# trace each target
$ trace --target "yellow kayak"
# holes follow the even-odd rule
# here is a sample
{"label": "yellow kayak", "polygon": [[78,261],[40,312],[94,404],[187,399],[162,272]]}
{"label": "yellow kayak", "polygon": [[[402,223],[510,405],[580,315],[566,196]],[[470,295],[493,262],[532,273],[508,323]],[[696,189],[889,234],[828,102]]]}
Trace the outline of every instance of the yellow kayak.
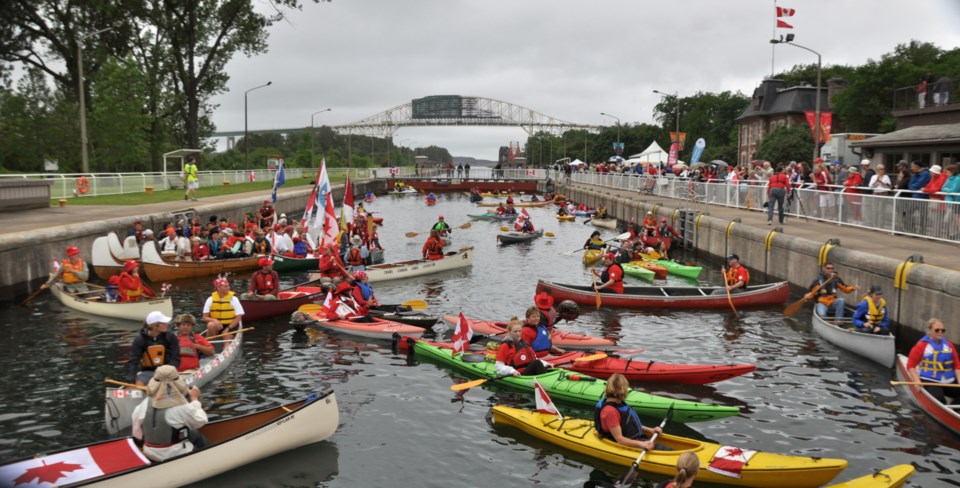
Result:
{"label": "yellow kayak", "polygon": [[603,253],[603,250],[589,249],[584,251],[583,258],[583,265],[587,266],[591,265],[599,261]]}
{"label": "yellow kayak", "polygon": [[913,465],[907,464],[902,464],[868,475],[864,476],[842,483],[831,485],[826,488],[899,488],[903,486],[908,478],[914,473],[915,469]]}
{"label": "yellow kayak", "polygon": [[556,219],[560,221],[574,221],[576,217],[574,216],[576,215],[562,215],[564,216],[558,215],[557,214]]}
{"label": "yellow kayak", "polygon": [[[643,457],[639,470],[666,476],[673,476],[676,472],[677,460],[683,451],[691,451],[699,457],[701,468],[696,477],[696,481],[749,487],[804,488],[819,487],[830,481],[847,466],[847,460],[783,455],[757,451],[742,468],[740,478],[720,474],[707,469],[717,452],[726,446],[665,434],[657,438],[657,442],[674,450],[670,451],[651,450]],[[593,427],[593,420],[566,418],[562,421],[554,415],[496,405],[493,409],[494,424],[511,426],[554,445],[619,465],[629,467],[639,455],[639,450],[618,445],[613,441],[599,439]]]}

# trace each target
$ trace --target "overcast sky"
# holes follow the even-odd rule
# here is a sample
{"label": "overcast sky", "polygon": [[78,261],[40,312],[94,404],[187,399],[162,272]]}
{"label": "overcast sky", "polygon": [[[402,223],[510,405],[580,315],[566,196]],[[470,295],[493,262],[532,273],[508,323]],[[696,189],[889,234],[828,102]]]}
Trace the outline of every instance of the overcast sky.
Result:
{"label": "overcast sky", "polygon": [[[774,32],[774,2],[761,0],[674,0],[670,2],[647,0],[474,0],[336,0],[318,4],[306,0],[303,8],[270,27],[269,52],[250,58],[238,56],[227,65],[229,92],[215,98],[214,122],[220,131],[243,130],[243,93],[247,89],[272,81],[272,86],[249,93],[249,129],[308,127],[311,113],[330,107],[333,111],[317,116],[317,125],[347,124],[428,95],[462,95],[501,99],[570,122],[604,125],[616,123],[599,112],[617,115],[623,123],[652,122],[652,108],[659,100],[653,89],[688,96],[697,92],[740,91],[748,95],[771,71],[771,37]],[[785,18],[795,29],[777,29],[777,34],[793,32],[798,43],[822,53],[824,64],[858,65],[891,51],[897,44],[917,39],[948,49],[960,46],[960,0],[796,0],[777,3],[796,10],[794,17]],[[499,146],[514,141],[526,142],[526,133],[518,128],[402,128],[393,139],[404,146],[445,146],[454,155],[495,160]],[[778,72],[797,64],[817,62],[813,54],[791,46],[776,46],[774,69]],[[626,155],[645,148],[625,148]]]}

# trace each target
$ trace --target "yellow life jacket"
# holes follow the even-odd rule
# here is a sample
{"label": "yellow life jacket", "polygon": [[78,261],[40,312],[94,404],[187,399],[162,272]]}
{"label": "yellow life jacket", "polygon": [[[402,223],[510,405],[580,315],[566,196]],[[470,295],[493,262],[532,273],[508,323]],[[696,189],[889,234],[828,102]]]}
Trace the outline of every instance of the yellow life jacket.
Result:
{"label": "yellow life jacket", "polygon": [[156,368],[164,364],[165,352],[166,350],[165,346],[158,344],[147,346],[147,350],[143,354],[141,358],[141,365],[144,367]]}
{"label": "yellow life jacket", "polygon": [[883,321],[885,313],[884,312],[886,305],[885,299],[881,297],[879,303],[880,304],[875,304],[869,297],[865,297],[869,307],[868,314],[868,318],[870,322],[875,323],[880,323]]}
{"label": "yellow life jacket", "polygon": [[212,295],[212,301],[210,309],[210,317],[218,320],[223,323],[228,323],[232,321],[235,316],[235,311],[230,303],[234,295],[232,291],[223,297],[219,296],[218,292],[214,291]]}
{"label": "yellow life jacket", "polygon": [[76,263],[72,263],[67,258],[62,261],[62,268],[63,270],[61,279],[64,284],[72,284],[84,282],[86,280],[82,280],[74,273],[82,271],[84,264],[83,260],[81,259]]}

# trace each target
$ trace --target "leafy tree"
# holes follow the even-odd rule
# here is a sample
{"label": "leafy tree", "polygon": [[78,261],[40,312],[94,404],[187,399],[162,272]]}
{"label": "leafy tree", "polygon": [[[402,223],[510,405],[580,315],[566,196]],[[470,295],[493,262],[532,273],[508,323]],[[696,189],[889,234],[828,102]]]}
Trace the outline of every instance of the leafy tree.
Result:
{"label": "leafy tree", "polygon": [[[680,118],[680,130],[687,133],[684,148],[680,155],[680,160],[690,160],[696,139],[704,138],[707,145],[700,160],[724,159],[728,161],[735,160],[737,152],[737,123],[735,119],[748,107],[750,99],[741,93],[726,91],[721,93],[697,92],[694,96],[679,98]],[[669,132],[676,131],[677,99],[671,96],[666,96],[654,108],[654,119],[662,125],[663,139],[657,140],[664,149],[669,149],[670,145]]]}
{"label": "leafy tree", "polygon": [[91,162],[96,171],[134,171],[141,168],[141,162],[147,159],[149,147],[148,139],[149,115],[143,111],[144,101],[147,93],[146,80],[133,58],[115,59],[105,65],[101,71],[98,82],[93,88],[92,99],[96,102],[89,118],[91,140],[95,141],[91,148],[92,158]]}
{"label": "leafy tree", "polygon": [[756,159],[768,160],[775,164],[792,160],[807,160],[811,154],[814,143],[811,132],[807,125],[800,124],[787,127],[780,127],[776,129],[762,139],[754,155]]}

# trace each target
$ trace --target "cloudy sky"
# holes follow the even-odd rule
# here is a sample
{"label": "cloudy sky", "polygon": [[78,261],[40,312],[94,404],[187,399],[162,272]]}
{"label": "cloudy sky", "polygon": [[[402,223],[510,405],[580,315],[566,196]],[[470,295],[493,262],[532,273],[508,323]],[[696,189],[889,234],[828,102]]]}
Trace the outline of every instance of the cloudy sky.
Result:
{"label": "cloudy sky", "polygon": [[[623,123],[652,122],[652,109],[659,99],[653,89],[688,96],[696,92],[739,91],[749,94],[771,70],[771,38],[774,33],[774,2],[765,0],[675,0],[668,2],[648,0],[404,0],[336,0],[317,4],[307,0],[304,6],[270,28],[269,52],[250,58],[239,56],[228,64],[229,92],[215,98],[214,121],[220,131],[243,130],[243,93],[247,89],[272,81],[272,86],[249,93],[249,129],[308,127],[311,113],[330,107],[333,111],[317,116],[317,125],[347,124],[428,95],[463,95],[501,99],[570,122],[601,125],[615,123],[600,112],[618,116]],[[795,29],[778,29],[776,34],[794,32],[798,43],[822,53],[824,64],[859,65],[913,39],[934,43],[944,49],[960,46],[960,0],[782,0],[777,4],[797,11],[788,21]],[[404,146],[446,146],[453,155],[495,160],[499,146],[527,139],[521,128],[402,128],[393,139]],[[774,69],[779,72],[796,64],[816,62],[816,56],[793,46],[776,46]]]}

